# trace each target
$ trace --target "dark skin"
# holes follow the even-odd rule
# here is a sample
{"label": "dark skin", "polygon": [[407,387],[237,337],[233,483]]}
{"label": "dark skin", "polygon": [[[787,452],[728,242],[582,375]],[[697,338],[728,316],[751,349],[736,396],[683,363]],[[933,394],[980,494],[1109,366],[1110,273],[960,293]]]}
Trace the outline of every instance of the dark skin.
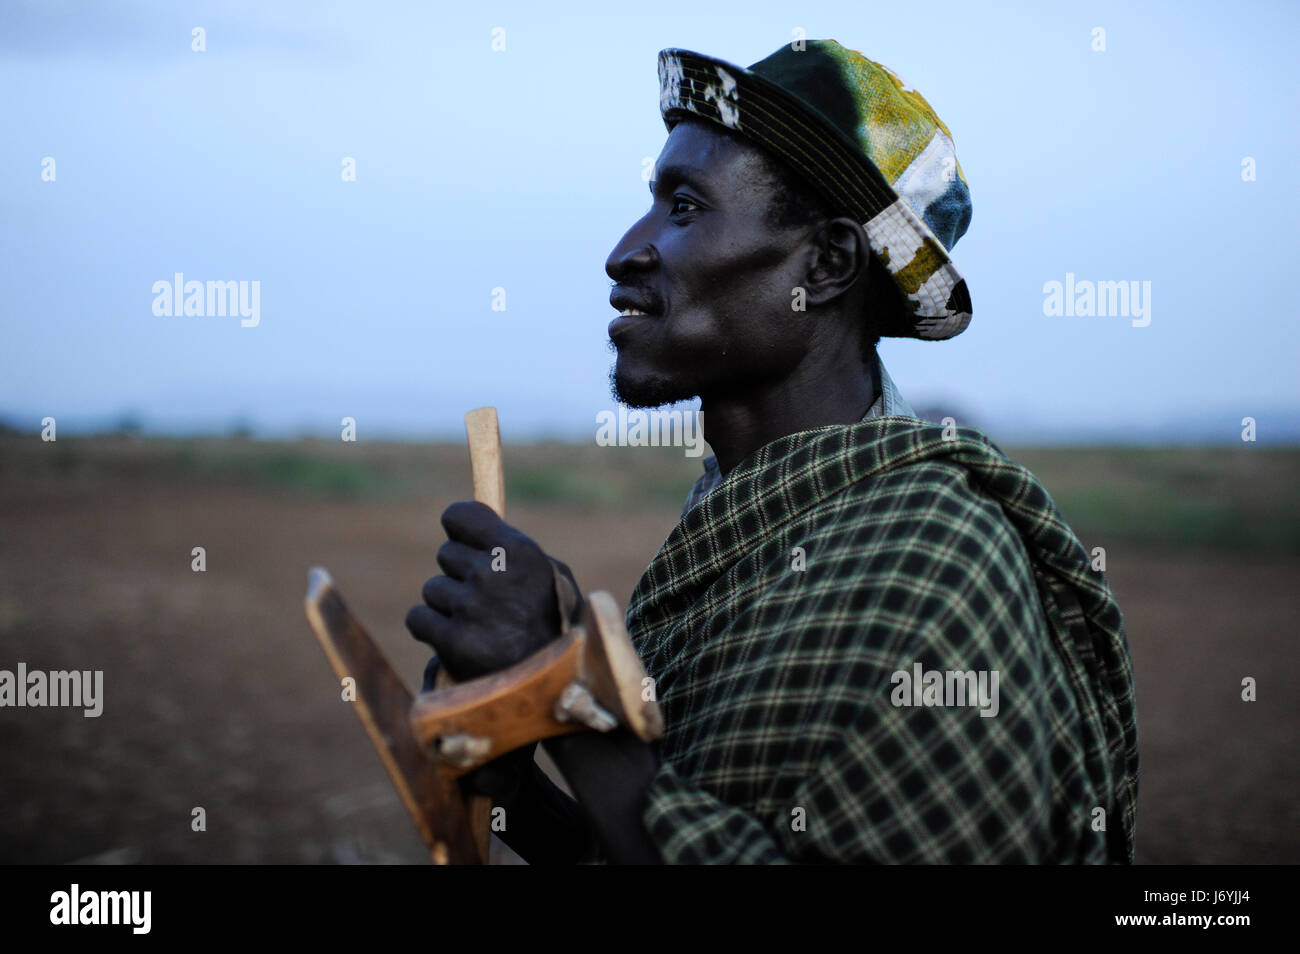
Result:
{"label": "dark skin", "polygon": [[[863,227],[846,216],[785,228],[771,222],[774,185],[757,148],[703,121],[687,120],[675,125],[657,161],[651,208],[624,235],[605,262],[615,308],[638,308],[648,314],[616,318],[608,330],[618,356],[612,376],[616,398],[633,407],[652,407],[700,396],[706,436],[724,474],[762,446],[790,433],[861,420],[879,388],[861,354],[869,246]],[[442,514],[449,539],[437,556],[443,575],[431,578],[405,621],[413,636],[431,645],[453,676],[462,680],[509,667],[561,633],[550,559],[537,544],[481,504],[461,501]],[[466,788],[489,793],[508,812],[504,840],[531,862],[572,862],[584,856],[594,838],[612,863],[659,863],[659,856],[640,822],[646,788],[659,767],[657,748],[621,731],[575,734],[543,742],[578,798],[577,806],[550,783],[533,762],[533,746],[518,750],[471,775]],[[506,549],[506,572],[492,572],[492,549]],[[806,311],[792,310],[793,289],[804,288]]]}

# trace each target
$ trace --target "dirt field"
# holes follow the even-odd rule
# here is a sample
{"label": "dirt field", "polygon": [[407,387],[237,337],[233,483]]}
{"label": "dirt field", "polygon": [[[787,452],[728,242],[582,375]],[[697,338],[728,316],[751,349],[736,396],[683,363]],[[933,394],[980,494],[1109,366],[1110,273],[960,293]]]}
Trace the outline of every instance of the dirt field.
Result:
{"label": "dirt field", "polygon": [[[405,634],[401,619],[435,565],[441,508],[469,492],[463,450],[397,445],[342,449],[320,445],[59,440],[57,448],[30,437],[0,437],[0,669],[103,669],[105,703],[97,720],[70,709],[0,709],[0,862],[423,862],[426,855],[302,616],[307,567],[325,565],[414,688],[428,653]],[[1295,494],[1300,452],[1277,452],[1248,461],[1198,452],[1030,451],[1017,455],[1043,477],[1088,545],[1106,539],[1109,574],[1126,617],[1137,672],[1142,759],[1139,862],[1295,862],[1300,860],[1300,784],[1296,739],[1300,702],[1296,619],[1300,614]],[[508,448],[511,519],[571,565],[585,589],[608,588],[623,602],[671,526],[699,462],[637,449]],[[1258,679],[1258,703],[1241,702],[1241,679]],[[195,546],[206,548],[207,572],[190,570]],[[206,810],[206,832],[190,830],[195,807]]]}

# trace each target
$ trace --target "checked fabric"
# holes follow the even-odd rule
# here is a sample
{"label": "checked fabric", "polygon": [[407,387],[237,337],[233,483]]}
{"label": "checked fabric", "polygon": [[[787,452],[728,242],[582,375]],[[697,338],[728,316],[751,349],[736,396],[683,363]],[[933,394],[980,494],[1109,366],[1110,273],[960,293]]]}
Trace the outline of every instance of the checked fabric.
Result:
{"label": "checked fabric", "polygon": [[[1132,669],[1122,618],[1108,587],[1038,481],[974,429],[960,428],[945,441],[943,427],[904,417],[880,417],[788,435],[761,448],[683,516],[638,583],[628,608],[629,631],[655,686],[666,722],[661,769],[649,787],[643,821],[667,863],[1132,862],[1137,784],[1137,733]],[[983,717],[975,706],[895,706],[890,676],[919,663],[927,670],[999,671],[1001,704],[995,717]]]}

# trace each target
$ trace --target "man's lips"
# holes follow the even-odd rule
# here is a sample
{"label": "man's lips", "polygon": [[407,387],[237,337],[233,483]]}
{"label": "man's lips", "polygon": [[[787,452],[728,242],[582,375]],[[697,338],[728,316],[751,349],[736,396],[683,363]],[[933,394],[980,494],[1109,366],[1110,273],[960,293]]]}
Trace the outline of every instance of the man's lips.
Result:
{"label": "man's lips", "polygon": [[646,319],[659,317],[661,311],[659,299],[647,288],[639,289],[623,285],[613,287],[609,299],[611,305],[621,313],[610,324],[608,330],[611,340],[627,335],[630,330]]}
{"label": "man's lips", "polygon": [[632,311],[622,313],[611,322],[608,327],[608,333],[611,340],[617,340],[620,336],[624,336],[633,328],[647,320],[653,320],[654,316],[641,312]]}
{"label": "man's lips", "polygon": [[662,310],[659,296],[654,294],[648,288],[640,289],[621,285],[614,287],[609,296],[610,305],[622,315],[626,315],[638,313],[648,315],[656,315]]}

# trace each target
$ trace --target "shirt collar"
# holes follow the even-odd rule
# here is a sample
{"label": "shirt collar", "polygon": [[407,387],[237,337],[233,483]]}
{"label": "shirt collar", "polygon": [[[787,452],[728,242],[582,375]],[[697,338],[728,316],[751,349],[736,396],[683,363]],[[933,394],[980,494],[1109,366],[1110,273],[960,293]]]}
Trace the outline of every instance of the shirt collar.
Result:
{"label": "shirt collar", "polygon": [[[863,420],[879,416],[898,416],[915,418],[917,415],[911,406],[902,396],[892,378],[877,354],[876,359],[876,367],[881,385],[881,395],[864,416]],[[873,413],[879,405],[879,413]]]}
{"label": "shirt collar", "polygon": [[[873,350],[876,374],[880,387],[880,394],[860,420],[864,421],[878,417],[898,416],[916,418],[916,414],[912,407],[902,396],[877,353]],[[683,515],[701,501],[722,479],[715,456],[711,456],[703,460],[704,473],[691,489],[683,509]]]}

